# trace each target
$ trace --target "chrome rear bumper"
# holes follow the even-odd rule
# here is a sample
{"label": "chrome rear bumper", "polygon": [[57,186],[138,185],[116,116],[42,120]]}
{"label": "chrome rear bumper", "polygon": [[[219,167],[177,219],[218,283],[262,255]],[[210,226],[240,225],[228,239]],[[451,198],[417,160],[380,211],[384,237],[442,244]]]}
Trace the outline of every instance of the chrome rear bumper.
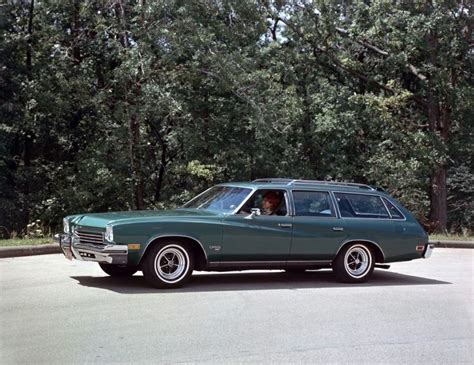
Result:
{"label": "chrome rear bumper", "polygon": [[429,258],[431,255],[434,249],[434,244],[428,243],[426,246],[425,250],[423,254],[423,258]]}
{"label": "chrome rear bumper", "polygon": [[54,242],[58,244],[66,258],[70,260],[75,259],[83,261],[89,261],[112,264],[127,264],[128,258],[128,249],[127,245],[103,244],[90,244],[80,243],[78,237],[68,234],[56,234],[54,237]]}

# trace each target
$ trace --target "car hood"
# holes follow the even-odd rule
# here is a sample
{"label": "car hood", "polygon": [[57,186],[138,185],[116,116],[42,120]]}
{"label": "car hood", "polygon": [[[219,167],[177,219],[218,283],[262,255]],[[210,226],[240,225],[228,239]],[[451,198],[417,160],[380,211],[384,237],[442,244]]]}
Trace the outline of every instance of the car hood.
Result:
{"label": "car hood", "polygon": [[221,214],[203,210],[179,208],[181,209],[157,211],[150,210],[144,211],[126,211],[116,212],[98,213],[82,214],[68,217],[74,226],[85,226],[90,227],[105,228],[107,224],[135,221],[137,222],[141,221],[145,222],[166,220],[174,218],[180,219],[188,217],[191,218],[197,218],[216,217]]}

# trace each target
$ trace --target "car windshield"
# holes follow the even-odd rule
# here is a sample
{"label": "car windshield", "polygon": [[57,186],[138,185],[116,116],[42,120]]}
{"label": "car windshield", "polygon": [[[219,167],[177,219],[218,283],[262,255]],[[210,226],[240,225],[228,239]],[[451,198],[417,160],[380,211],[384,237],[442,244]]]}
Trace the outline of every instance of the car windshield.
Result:
{"label": "car windshield", "polygon": [[241,205],[244,199],[248,196],[252,189],[246,188],[223,186],[215,186],[194,198],[184,205],[183,208],[188,208],[201,209],[222,212],[231,212]]}

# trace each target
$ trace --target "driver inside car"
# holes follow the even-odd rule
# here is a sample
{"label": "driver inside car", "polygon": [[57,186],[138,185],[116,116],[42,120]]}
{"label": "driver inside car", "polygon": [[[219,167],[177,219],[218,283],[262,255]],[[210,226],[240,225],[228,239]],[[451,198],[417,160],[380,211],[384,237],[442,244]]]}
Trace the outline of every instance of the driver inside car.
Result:
{"label": "driver inside car", "polygon": [[281,194],[275,191],[270,191],[266,192],[263,198],[261,206],[261,214],[264,215],[281,215],[281,212],[278,211],[278,208],[281,202],[282,198]]}

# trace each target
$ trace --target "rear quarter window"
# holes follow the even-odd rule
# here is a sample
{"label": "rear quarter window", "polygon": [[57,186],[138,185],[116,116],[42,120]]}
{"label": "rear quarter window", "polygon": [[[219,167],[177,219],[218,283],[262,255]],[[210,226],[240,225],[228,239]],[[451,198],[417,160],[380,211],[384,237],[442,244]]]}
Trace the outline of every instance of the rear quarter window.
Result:
{"label": "rear quarter window", "polygon": [[340,213],[342,217],[359,218],[369,218],[390,219],[390,216],[384,204],[379,196],[362,194],[338,193],[334,193]]}
{"label": "rear quarter window", "polygon": [[397,219],[401,220],[405,219],[404,215],[402,214],[398,208],[387,199],[386,198],[382,198],[387,208],[388,209],[392,219]]}

